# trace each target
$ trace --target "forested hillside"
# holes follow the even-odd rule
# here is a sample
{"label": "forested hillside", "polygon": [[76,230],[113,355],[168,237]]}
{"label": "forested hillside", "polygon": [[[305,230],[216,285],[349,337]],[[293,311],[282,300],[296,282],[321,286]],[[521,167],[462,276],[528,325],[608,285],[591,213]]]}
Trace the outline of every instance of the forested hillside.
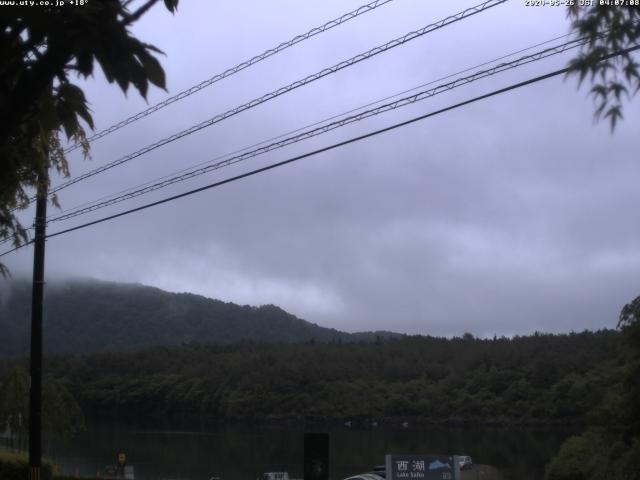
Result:
{"label": "forested hillside", "polygon": [[[368,422],[373,420],[398,424],[405,420],[426,422],[517,423],[565,424],[585,421],[585,417],[619,381],[624,362],[619,331],[602,331],[563,335],[540,335],[495,339],[412,337],[369,343],[245,344],[224,346],[187,345],[146,349],[140,352],[81,356],[48,356],[45,362],[47,376],[58,379],[73,393],[89,420],[112,420],[156,425],[178,425],[184,422],[284,422]],[[0,362],[0,376],[14,361]]]}
{"label": "forested hillside", "polygon": [[[388,332],[367,332],[352,334],[322,327],[298,318],[273,305],[259,306],[241,306],[186,293],[170,293],[156,288],[134,284],[124,284],[86,279],[48,284],[46,289],[44,335],[44,348],[46,352],[85,353],[107,351],[124,351],[159,345],[175,345],[196,340],[202,343],[214,343],[227,344],[245,340],[265,342],[301,342],[313,340],[320,342],[336,340],[373,340],[378,336],[394,335]],[[0,287],[0,356],[19,356],[28,353],[31,303],[31,285],[27,282],[4,282]]]}

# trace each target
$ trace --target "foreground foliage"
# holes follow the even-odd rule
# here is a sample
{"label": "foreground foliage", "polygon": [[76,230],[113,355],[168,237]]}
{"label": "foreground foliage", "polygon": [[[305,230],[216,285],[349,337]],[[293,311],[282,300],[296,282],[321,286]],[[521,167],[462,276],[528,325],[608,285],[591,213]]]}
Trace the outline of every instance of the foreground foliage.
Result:
{"label": "foreground foliage", "polygon": [[624,361],[621,373],[621,382],[616,383],[603,400],[588,416],[589,425],[583,434],[569,439],[547,468],[546,480],[640,480],[640,296],[624,307],[620,316],[619,326],[625,347],[623,351]]}
{"label": "foreground foliage", "polygon": [[[22,454],[6,451],[0,449],[0,478],[3,480],[24,480],[29,478],[29,466],[27,457]],[[43,463],[41,470],[41,480],[50,480],[52,477],[52,466],[48,463]]]}
{"label": "foreground foliage", "polygon": [[[17,365],[0,378],[0,429],[8,434],[7,442],[10,447],[17,450],[26,450],[29,425],[29,375],[25,369]],[[70,437],[84,429],[84,416],[74,397],[68,390],[63,383],[50,377],[44,378],[43,399],[43,431],[52,434],[57,438],[63,438]]]}
{"label": "foreground foliage", "polygon": [[[92,77],[96,63],[100,66],[108,83],[117,83],[125,94],[131,85],[145,98],[150,84],[165,88],[165,74],[155,55],[161,50],[139,40],[131,34],[130,28],[159,0],[149,0],[134,10],[129,9],[132,2],[123,0],[85,1],[80,7],[45,5],[6,5],[0,18],[0,51],[3,61],[0,71],[0,205],[0,240],[9,239],[17,246],[28,240],[27,232],[16,216],[16,210],[25,208],[29,203],[29,191],[49,182],[48,172],[53,169],[66,177],[70,174],[61,136],[80,144],[86,157],[90,148],[81,120],[90,128],[94,127],[90,110],[82,89],[73,83],[78,78]],[[177,8],[178,0],[163,0],[166,6],[172,13]],[[0,262],[0,276],[8,274],[7,270]]]}
{"label": "foreground foliage", "polygon": [[589,429],[584,434],[572,437],[563,444],[558,454],[548,466],[546,480],[635,480],[640,478],[640,442],[636,438],[628,445],[617,435],[598,429]]}
{"label": "foreground foliage", "polygon": [[[7,451],[0,449],[0,479],[5,480],[24,480],[29,478],[29,465],[26,455],[14,452]],[[59,475],[54,473],[54,468],[50,462],[44,462],[40,470],[41,480],[91,480],[90,477],[80,477],[73,475]]]}
{"label": "foreground foliage", "polygon": [[[586,2],[575,2],[567,9],[572,22],[572,30],[579,36],[587,39],[588,43],[581,48],[579,53],[569,64],[571,69],[569,74],[579,75],[580,84],[588,76],[592,85],[590,92],[596,105],[595,119],[603,118],[608,120],[613,131],[617,122],[623,118],[623,105],[625,100],[631,100],[640,89],[640,77],[639,66],[632,52],[624,51],[638,46],[640,42],[640,8],[636,5],[624,5],[620,2],[614,6],[593,1],[593,5],[585,5]],[[603,61],[599,60],[620,51],[622,55]]]}

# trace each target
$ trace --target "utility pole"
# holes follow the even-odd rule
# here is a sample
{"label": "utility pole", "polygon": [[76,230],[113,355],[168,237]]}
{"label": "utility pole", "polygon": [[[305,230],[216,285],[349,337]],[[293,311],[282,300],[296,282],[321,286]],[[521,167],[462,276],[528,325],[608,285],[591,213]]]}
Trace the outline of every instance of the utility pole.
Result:
{"label": "utility pole", "polygon": [[48,191],[48,179],[47,168],[45,164],[45,171],[39,175],[38,180],[35,223],[34,254],[32,297],[32,306],[30,352],[30,393],[29,438],[29,480],[41,480],[42,441],[42,334],[44,291],[45,244],[46,228],[46,215]]}

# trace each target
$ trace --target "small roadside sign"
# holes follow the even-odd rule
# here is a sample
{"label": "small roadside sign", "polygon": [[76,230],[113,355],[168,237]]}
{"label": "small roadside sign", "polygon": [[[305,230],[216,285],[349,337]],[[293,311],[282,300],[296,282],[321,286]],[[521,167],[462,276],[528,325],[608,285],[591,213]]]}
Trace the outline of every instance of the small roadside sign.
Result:
{"label": "small roadside sign", "polygon": [[446,456],[444,455],[385,455],[386,480],[460,480],[460,471],[458,462],[455,455]]}

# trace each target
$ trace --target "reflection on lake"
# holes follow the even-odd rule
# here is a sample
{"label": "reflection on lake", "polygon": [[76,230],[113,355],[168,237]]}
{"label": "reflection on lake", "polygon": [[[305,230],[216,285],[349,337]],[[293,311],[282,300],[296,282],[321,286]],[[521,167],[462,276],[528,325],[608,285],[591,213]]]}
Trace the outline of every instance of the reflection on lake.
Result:
{"label": "reflection on lake", "polygon": [[[55,459],[64,472],[94,475],[108,465],[114,465],[120,452],[127,453],[127,463],[135,467],[136,480],[207,480],[214,475],[226,480],[250,480],[267,471],[288,471],[293,478],[303,478],[303,444],[304,430],[292,428],[263,428],[229,427],[209,432],[175,432],[142,430],[123,427],[92,427],[72,440],[49,446],[47,454]],[[544,466],[571,431],[556,429],[449,428],[433,427],[398,429],[380,428],[366,430],[335,428],[324,430],[330,434],[330,479],[337,480],[369,470],[375,465],[383,464],[385,453],[463,454],[472,456],[475,463],[496,466],[508,479],[537,480],[543,478]],[[323,429],[309,429],[317,433]]]}

